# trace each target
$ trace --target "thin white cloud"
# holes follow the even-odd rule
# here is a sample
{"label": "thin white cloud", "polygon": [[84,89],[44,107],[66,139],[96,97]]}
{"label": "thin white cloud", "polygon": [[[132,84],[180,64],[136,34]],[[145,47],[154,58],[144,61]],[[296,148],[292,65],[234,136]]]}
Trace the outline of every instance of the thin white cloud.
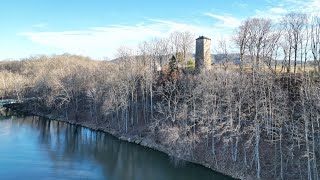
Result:
{"label": "thin white cloud", "polygon": [[40,23],[32,25],[32,27],[37,28],[44,28],[48,26],[48,24],[46,23]]}
{"label": "thin white cloud", "polygon": [[320,1],[318,0],[302,0],[304,1],[298,0],[282,0],[285,5],[286,8],[290,11],[294,11],[306,13],[313,15],[319,15],[320,9]]}
{"label": "thin white cloud", "polygon": [[313,9],[313,13],[316,15],[320,15],[320,1],[318,0],[313,0],[311,3],[310,7]]}
{"label": "thin white cloud", "polygon": [[255,14],[251,17],[266,18],[270,19],[276,22],[280,22],[284,15],[285,15],[292,12],[300,13],[304,13],[308,15],[314,16],[315,15],[320,15],[320,0],[269,0],[265,0],[268,4],[267,6],[262,8],[263,9],[258,9],[254,10]]}
{"label": "thin white cloud", "polygon": [[289,12],[285,9],[280,7],[272,7],[274,8],[270,8],[269,10],[271,13],[282,14]]}
{"label": "thin white cloud", "polygon": [[279,22],[285,13],[283,13],[275,12],[273,8],[270,8],[266,10],[255,10],[255,14],[254,17],[263,18],[267,18],[272,20],[276,22]]}
{"label": "thin white cloud", "polygon": [[229,15],[221,15],[210,13],[205,13],[205,15],[213,18],[219,21],[216,24],[216,26],[230,28],[234,28],[239,26],[241,22],[241,19],[236,18]]}
{"label": "thin white cloud", "polygon": [[272,19],[276,21],[280,20],[282,16],[288,13],[293,12],[297,12],[304,13],[312,15],[320,15],[320,0],[302,0],[304,1],[298,0],[266,0],[269,4],[268,8],[263,9],[259,9],[255,10],[256,14],[255,16],[260,17],[266,17]]}
{"label": "thin white cloud", "polygon": [[53,48],[61,50],[63,52],[88,56],[95,58],[112,57],[116,54],[118,47],[125,46],[133,48],[137,47],[138,43],[147,40],[159,37],[167,37],[172,31],[189,31],[197,35],[205,35],[210,37],[223,36],[223,33],[213,27],[165,20],[153,19],[145,23],[141,23],[134,25],[114,25],[99,27],[94,27],[83,30],[66,31],[36,32],[22,32],[17,35],[19,35],[26,38],[36,44],[44,46],[48,48]]}

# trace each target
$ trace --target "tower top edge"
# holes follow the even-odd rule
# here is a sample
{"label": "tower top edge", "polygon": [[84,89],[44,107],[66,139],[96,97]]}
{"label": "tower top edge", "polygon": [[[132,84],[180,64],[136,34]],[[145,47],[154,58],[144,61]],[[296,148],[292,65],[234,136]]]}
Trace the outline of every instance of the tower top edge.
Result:
{"label": "tower top edge", "polygon": [[204,36],[200,36],[195,40],[207,39],[208,40],[212,40],[209,38]]}

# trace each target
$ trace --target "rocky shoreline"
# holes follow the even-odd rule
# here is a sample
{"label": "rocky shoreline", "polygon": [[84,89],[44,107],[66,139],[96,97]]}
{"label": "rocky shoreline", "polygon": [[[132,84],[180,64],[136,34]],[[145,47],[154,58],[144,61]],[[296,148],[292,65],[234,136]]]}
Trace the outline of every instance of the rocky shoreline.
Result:
{"label": "rocky shoreline", "polygon": [[108,127],[98,127],[93,123],[88,122],[84,121],[80,121],[68,120],[64,118],[58,117],[52,114],[43,114],[45,113],[31,111],[24,109],[16,104],[5,104],[7,105],[3,105],[3,107],[8,108],[14,111],[19,112],[26,114],[31,115],[42,117],[47,119],[52,120],[63,122],[70,124],[84,127],[96,131],[101,131],[109,134],[115,137],[120,140],[125,141],[143,146],[154,150],[162,152],[168,155],[183,161],[185,161],[200,165],[201,165],[223,175],[231,177],[235,179],[255,179],[251,177],[247,177],[240,173],[238,174],[232,174],[227,170],[223,170],[223,171],[220,169],[218,170],[213,167],[208,163],[201,161],[194,161],[194,160],[183,157],[177,157],[172,149],[169,149],[163,145],[154,141],[152,137],[149,135],[141,137],[138,135],[134,135],[122,133],[120,133],[112,128]]}

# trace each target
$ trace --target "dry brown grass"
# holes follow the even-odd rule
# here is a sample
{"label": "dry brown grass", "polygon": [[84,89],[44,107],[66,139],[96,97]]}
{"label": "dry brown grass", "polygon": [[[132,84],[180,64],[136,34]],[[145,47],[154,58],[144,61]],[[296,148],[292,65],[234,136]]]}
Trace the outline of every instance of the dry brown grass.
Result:
{"label": "dry brown grass", "polygon": [[[265,72],[282,73],[286,73],[287,71],[287,67],[282,67],[281,65],[277,65],[276,68],[274,66],[270,67],[266,66],[268,65],[264,65],[260,67],[260,71]],[[240,66],[235,64],[229,64],[225,65],[219,64],[213,64],[212,67],[212,69],[222,70],[235,71],[240,71]],[[302,68],[299,64],[296,68],[296,73],[309,73],[315,71],[315,67],[311,65],[302,66]],[[252,72],[252,66],[250,65],[244,65],[243,68],[244,72],[248,72],[246,73]],[[291,66],[290,68],[290,72],[294,72],[294,66]]]}

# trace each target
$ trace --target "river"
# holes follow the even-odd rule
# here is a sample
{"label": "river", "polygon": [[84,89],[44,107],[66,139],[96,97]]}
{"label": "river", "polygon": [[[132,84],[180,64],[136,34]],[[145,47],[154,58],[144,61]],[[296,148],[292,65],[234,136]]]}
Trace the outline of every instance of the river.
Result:
{"label": "river", "polygon": [[96,179],[119,180],[205,180],[227,180],[231,179],[202,166],[187,162],[175,167],[166,154],[138,145],[119,140],[108,134],[103,132],[96,131],[62,122],[50,120],[34,116],[20,116],[10,112],[0,115],[0,179]]}

